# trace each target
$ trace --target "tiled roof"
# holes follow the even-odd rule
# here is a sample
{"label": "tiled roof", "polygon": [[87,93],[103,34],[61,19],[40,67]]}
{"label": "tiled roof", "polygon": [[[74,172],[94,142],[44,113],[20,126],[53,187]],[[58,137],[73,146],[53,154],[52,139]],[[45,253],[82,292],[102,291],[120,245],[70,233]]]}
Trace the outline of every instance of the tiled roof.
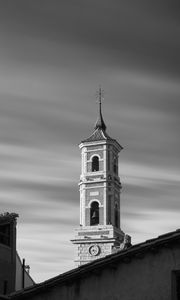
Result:
{"label": "tiled roof", "polygon": [[105,140],[116,141],[110,137],[106,132],[106,131],[103,130],[99,128],[98,128],[96,129],[95,130],[91,136],[86,139],[85,139],[81,142],[87,142],[98,141]]}
{"label": "tiled roof", "polygon": [[111,267],[116,268],[119,263],[130,263],[134,259],[138,258],[138,259],[142,258],[149,252],[157,252],[159,248],[164,247],[168,247],[168,245],[179,242],[180,240],[180,229],[166,234],[161,235],[157,238],[154,238],[130,247],[129,248],[107,256],[89,263],[65,273],[34,286],[18,292],[12,294],[10,299],[24,299],[23,296],[29,296],[35,293],[35,294],[50,288],[56,285],[67,284],[73,280],[83,277],[87,274],[95,273],[98,274],[105,268]]}

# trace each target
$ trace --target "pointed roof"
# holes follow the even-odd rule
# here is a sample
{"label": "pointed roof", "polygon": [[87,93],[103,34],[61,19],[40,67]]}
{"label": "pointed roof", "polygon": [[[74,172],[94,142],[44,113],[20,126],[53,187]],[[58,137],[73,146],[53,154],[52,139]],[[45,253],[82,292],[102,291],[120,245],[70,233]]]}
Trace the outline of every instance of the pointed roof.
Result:
{"label": "pointed roof", "polygon": [[102,94],[102,90],[100,86],[98,93],[99,99],[99,112],[97,120],[95,126],[95,130],[97,129],[101,129],[105,131],[106,131],[106,126],[102,116],[101,106]]}
{"label": "pointed roof", "polygon": [[82,143],[87,142],[99,141],[104,140],[115,141],[115,139],[113,139],[102,129],[97,127],[90,137],[89,137],[81,142],[84,142]]}
{"label": "pointed roof", "polygon": [[119,149],[123,149],[123,147],[114,139],[109,136],[106,132],[106,126],[104,120],[103,120],[101,104],[102,106],[102,91],[101,87],[99,87],[98,96],[98,101],[99,107],[97,120],[94,127],[94,132],[87,138],[83,140],[82,139],[82,143],[88,142],[101,141],[105,140],[109,141],[114,142],[121,148]]}

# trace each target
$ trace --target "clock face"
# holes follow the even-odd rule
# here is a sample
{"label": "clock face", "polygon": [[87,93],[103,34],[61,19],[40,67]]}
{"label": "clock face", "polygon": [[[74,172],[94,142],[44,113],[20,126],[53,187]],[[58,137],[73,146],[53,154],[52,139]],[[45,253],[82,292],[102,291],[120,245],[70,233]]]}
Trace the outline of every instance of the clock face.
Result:
{"label": "clock face", "polygon": [[92,256],[97,256],[100,252],[100,247],[97,245],[92,245],[91,247],[90,245],[89,252]]}

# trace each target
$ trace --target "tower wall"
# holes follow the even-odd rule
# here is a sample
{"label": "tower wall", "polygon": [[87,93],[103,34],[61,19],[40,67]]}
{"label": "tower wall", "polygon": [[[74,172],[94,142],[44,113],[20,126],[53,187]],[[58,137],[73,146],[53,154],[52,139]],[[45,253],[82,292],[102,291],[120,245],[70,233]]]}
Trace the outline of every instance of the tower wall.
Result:
{"label": "tower wall", "polygon": [[[124,236],[125,236],[120,227],[120,197],[121,185],[118,173],[118,156],[122,148],[116,140],[109,137],[106,132],[106,126],[103,120],[101,110],[101,100],[100,98],[99,107],[99,114],[93,134],[87,139],[81,142],[79,146],[81,150],[81,172],[79,185],[80,195],[80,227],[75,229],[75,237],[72,241],[75,246],[75,261],[77,266],[87,263],[112,253],[115,249],[119,249],[124,241]],[[101,96],[101,91],[99,95]]]}
{"label": "tower wall", "polygon": [[[124,242],[124,234],[120,228],[120,194],[121,186],[120,179],[118,175],[118,153],[121,151],[116,142],[104,141],[96,141],[92,143],[80,143],[81,155],[81,163],[82,165],[79,185],[80,191],[80,227],[75,229],[75,239],[71,241],[75,244],[75,264],[78,266],[110,254]],[[98,205],[98,223],[94,225],[92,222],[92,206],[95,201]],[[97,170],[93,171],[93,158],[98,157],[98,165]]]}

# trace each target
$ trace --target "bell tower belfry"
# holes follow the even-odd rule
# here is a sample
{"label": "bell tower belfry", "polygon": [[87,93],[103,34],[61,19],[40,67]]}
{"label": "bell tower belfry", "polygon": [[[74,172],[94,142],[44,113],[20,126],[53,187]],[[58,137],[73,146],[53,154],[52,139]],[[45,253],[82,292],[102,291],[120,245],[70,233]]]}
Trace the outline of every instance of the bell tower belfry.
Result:
{"label": "bell tower belfry", "polygon": [[76,266],[79,266],[105,256],[114,252],[121,248],[125,239],[125,235],[120,227],[120,198],[121,184],[118,172],[118,156],[123,147],[115,140],[111,138],[106,132],[106,126],[102,116],[101,102],[102,98],[102,91],[100,87],[98,95],[99,99],[99,108],[98,117],[95,126],[94,131],[90,137],[82,141],[79,146],[81,150],[81,172],[79,185],[80,191],[80,227],[75,229],[75,237],[72,241],[76,248],[75,261]]}

